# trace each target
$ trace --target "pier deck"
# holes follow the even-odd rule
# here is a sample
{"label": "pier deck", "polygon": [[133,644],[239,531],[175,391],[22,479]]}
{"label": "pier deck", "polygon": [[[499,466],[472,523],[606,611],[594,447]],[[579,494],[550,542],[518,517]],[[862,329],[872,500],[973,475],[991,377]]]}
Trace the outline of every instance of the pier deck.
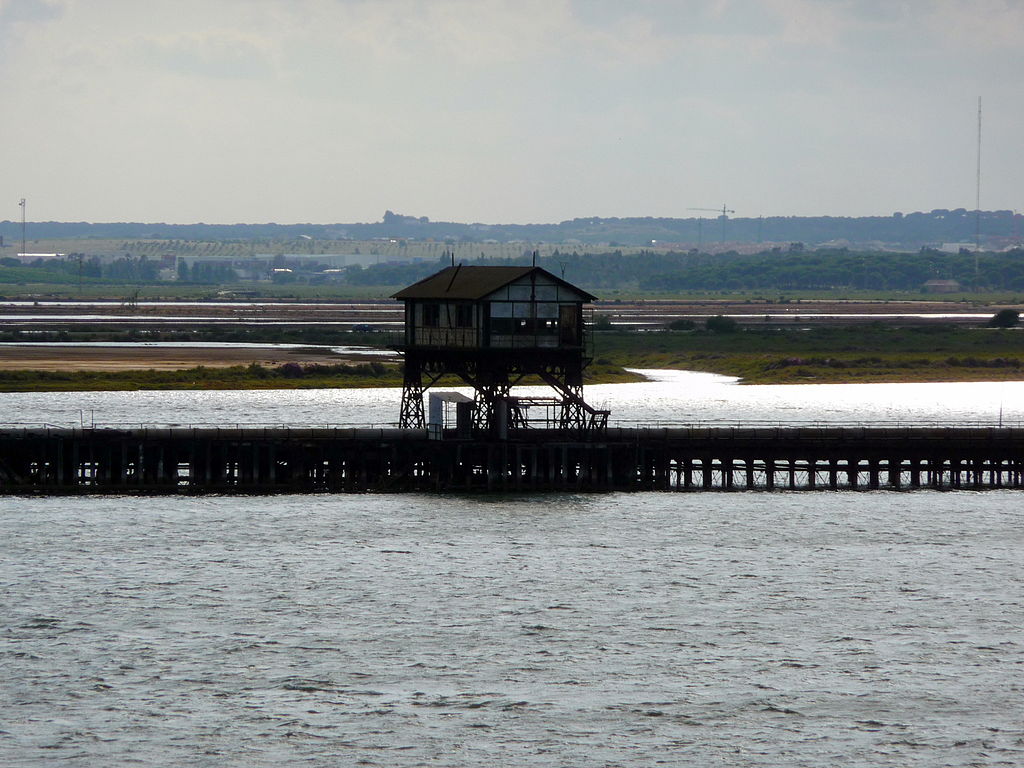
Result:
{"label": "pier deck", "polygon": [[452,432],[434,440],[422,429],[253,427],[139,428],[132,429],[28,427],[0,428],[0,494],[243,493],[344,492],[573,491],[577,492],[644,491],[971,488],[1024,488],[1024,429],[1017,427],[696,427],[609,428],[605,433],[576,439],[559,430],[523,430],[506,440],[458,439]]}

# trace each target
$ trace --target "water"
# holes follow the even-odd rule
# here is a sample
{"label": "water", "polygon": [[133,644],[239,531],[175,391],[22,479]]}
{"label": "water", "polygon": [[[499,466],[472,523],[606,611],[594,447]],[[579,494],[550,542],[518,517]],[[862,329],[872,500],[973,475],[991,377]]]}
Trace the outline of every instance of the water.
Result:
{"label": "water", "polygon": [[[0,763],[6,766],[422,766],[917,766],[1018,766],[1024,763],[1024,639],[1024,516],[1018,491],[919,493],[751,493],[492,496],[373,496],[0,498]],[[991,418],[1002,403],[1007,417],[1020,420],[1021,384],[741,387],[722,377],[660,372],[653,383],[588,388],[588,400],[611,407],[616,417],[645,421],[695,419],[813,420]],[[24,421],[79,422],[85,406],[105,421],[394,422],[398,390],[321,390],[280,392],[0,394],[2,411]]]}
{"label": "water", "polygon": [[[335,326],[353,326],[365,324],[367,320],[277,320],[254,317],[179,316],[173,315],[162,316],[126,314],[122,315],[108,314],[89,315],[83,314],[55,315],[0,315],[0,324],[15,325],[30,323],[34,326],[55,324],[62,325],[73,322],[106,323],[112,324],[135,323],[155,324],[156,323],[180,324],[255,325],[273,326],[277,325],[300,326],[312,325]],[[388,326],[398,328],[404,327],[404,321],[394,321],[374,320],[372,324],[376,327]]]}
{"label": "water", "polygon": [[[681,371],[643,371],[653,379],[644,383],[587,386],[584,397],[595,407],[611,409],[612,424],[658,423],[667,424],[720,422],[917,424],[923,422],[1013,424],[1024,422],[1024,382],[913,384],[883,384],[744,386],[729,377]],[[169,424],[393,424],[398,418],[401,390],[394,387],[350,390],[170,391],[49,393],[0,393],[0,422],[52,423],[56,425],[156,423]],[[526,387],[523,392],[550,396],[551,389]]]}
{"label": "water", "polygon": [[1020,506],[1018,494],[850,493],[489,497],[370,497],[2,499],[3,636],[0,753],[6,766],[536,765],[924,766],[1019,765],[1024,761],[1024,731],[1020,716],[1024,660]]}

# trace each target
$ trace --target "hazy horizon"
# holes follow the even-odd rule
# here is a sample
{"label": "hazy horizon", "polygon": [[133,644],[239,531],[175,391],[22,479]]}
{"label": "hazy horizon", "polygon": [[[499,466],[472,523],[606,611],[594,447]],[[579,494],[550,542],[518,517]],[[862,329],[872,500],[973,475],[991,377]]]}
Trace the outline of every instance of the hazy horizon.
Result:
{"label": "hazy horizon", "polygon": [[0,0],[0,102],[6,106],[5,135],[0,151],[0,220],[20,220],[19,199],[26,198],[31,221],[169,223],[350,223],[379,221],[384,211],[452,222],[549,224],[581,217],[714,217],[725,203],[735,216],[868,216],[975,207],[978,97],[984,104],[981,210],[1024,209],[1017,180],[1024,175],[1024,154],[1019,151],[1024,114],[1018,77],[1024,70],[1024,0],[848,0],[640,0],[628,4],[606,0],[222,0],[214,4],[191,0]]}
{"label": "hazy horizon", "polygon": [[[84,224],[92,226],[131,224],[148,225],[229,227],[234,226],[275,226],[290,227],[307,225],[317,227],[328,226],[365,225],[380,224],[383,218],[379,215],[376,219],[359,221],[288,221],[284,220],[248,221],[206,221],[108,220],[35,220],[28,218],[26,222],[27,226],[50,224]],[[658,217],[642,214],[630,216],[617,216],[613,214],[606,217],[586,216],[539,221],[473,221],[466,219],[429,219],[429,223],[438,224],[476,225],[497,227],[510,226],[552,226],[575,220],[600,219],[606,220],[613,219],[625,220],[634,219],[675,219],[696,221],[699,217],[709,222],[720,219],[721,211],[705,213],[694,212],[688,215]],[[924,211],[906,210],[859,216],[826,213],[815,215],[778,214],[764,217],[777,219],[828,218],[838,219],[875,218],[891,218],[898,215],[930,214],[935,210],[957,211],[965,209],[970,216],[975,210],[961,206],[956,208],[941,208]],[[761,216],[744,216],[729,214],[729,220],[757,220]],[[0,218],[0,223],[20,226],[20,218]],[[392,211],[397,215],[420,218],[415,212]],[[1013,209],[982,209],[981,214],[990,214]],[[1013,211],[1014,216],[1024,215],[1021,211]]]}

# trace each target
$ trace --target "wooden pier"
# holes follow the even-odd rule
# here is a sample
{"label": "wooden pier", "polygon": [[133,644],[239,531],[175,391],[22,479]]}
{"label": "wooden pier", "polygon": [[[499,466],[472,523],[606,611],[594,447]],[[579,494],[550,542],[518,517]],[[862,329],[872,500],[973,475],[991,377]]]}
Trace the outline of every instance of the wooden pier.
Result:
{"label": "wooden pier", "polygon": [[521,430],[504,440],[458,436],[453,432],[428,434],[426,429],[310,428],[142,428],[134,429],[26,427],[0,429],[0,494],[43,494],[367,492],[720,491],[1024,488],[1024,429],[995,427],[780,427],[610,428],[599,434],[585,432],[575,437],[563,430]]}

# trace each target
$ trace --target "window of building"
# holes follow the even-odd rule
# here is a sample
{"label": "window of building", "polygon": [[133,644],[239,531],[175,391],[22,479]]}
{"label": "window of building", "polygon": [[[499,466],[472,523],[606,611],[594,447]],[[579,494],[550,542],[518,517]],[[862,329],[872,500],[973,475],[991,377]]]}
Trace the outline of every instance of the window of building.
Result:
{"label": "window of building", "polygon": [[491,318],[491,333],[500,335],[511,334],[513,331],[513,319],[508,317]]}
{"label": "window of building", "polygon": [[422,306],[422,325],[428,327],[438,327],[440,323],[440,305],[435,303],[427,303]]}
{"label": "window of building", "polygon": [[469,304],[460,304],[456,306],[456,326],[460,328],[468,328],[473,326],[473,306]]}

